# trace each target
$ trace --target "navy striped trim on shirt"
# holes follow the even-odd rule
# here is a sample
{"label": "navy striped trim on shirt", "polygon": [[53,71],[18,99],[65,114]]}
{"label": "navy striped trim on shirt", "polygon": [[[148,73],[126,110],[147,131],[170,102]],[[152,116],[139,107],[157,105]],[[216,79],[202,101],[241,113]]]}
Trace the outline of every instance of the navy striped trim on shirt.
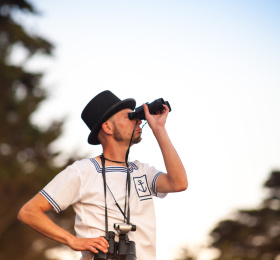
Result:
{"label": "navy striped trim on shirt", "polygon": [[153,179],[152,184],[152,190],[156,197],[157,195],[156,188],[156,184],[157,178],[164,172],[160,172],[156,174]]}
{"label": "navy striped trim on shirt", "polygon": [[41,190],[40,193],[41,194],[46,198],[56,211],[58,214],[61,210],[61,208],[59,206],[52,198],[45,190]]}
{"label": "navy striped trim on shirt", "polygon": [[[125,172],[125,173],[127,172],[127,168],[123,166],[108,166],[110,167],[106,167],[106,172]],[[96,160],[95,158],[90,158],[90,160],[94,165],[97,171],[97,172],[102,173],[102,168]],[[130,162],[129,163],[129,169],[131,174],[133,171],[138,169],[138,168],[134,163]]]}

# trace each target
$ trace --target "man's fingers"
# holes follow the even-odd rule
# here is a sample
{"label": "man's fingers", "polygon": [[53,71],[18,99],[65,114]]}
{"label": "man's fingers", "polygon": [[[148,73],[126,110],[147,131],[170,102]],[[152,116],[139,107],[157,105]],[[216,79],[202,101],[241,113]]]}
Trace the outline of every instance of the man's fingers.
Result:
{"label": "man's fingers", "polygon": [[[99,251],[93,246],[91,247],[89,247],[89,251],[94,252],[92,253],[97,254]],[[102,251],[102,250],[101,249],[101,251]]]}
{"label": "man's fingers", "polygon": [[163,113],[169,113],[169,109],[167,105],[163,104],[164,108]]}
{"label": "man's fingers", "polygon": [[144,111],[146,115],[149,114],[149,110],[147,104],[144,103],[143,105]]}
{"label": "man's fingers", "polygon": [[94,241],[92,245],[90,246],[89,250],[93,252],[94,253],[98,253],[98,251],[103,251],[101,252],[107,253],[108,249],[108,242],[105,238],[102,237],[94,239]]}
{"label": "man's fingers", "polygon": [[107,240],[103,237],[98,237],[100,238],[96,238],[99,240],[95,242],[100,246],[105,249],[107,249],[109,245]]}
{"label": "man's fingers", "polygon": [[97,244],[90,246],[89,249],[91,251],[94,253],[99,253],[97,252],[101,251],[105,253],[109,252],[108,251],[107,247],[105,248],[98,244]]}

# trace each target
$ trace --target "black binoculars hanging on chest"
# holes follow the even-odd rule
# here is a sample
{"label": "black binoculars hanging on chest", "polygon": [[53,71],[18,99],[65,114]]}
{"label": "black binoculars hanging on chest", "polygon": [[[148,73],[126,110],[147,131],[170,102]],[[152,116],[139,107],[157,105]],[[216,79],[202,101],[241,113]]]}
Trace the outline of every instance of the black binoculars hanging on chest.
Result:
{"label": "black binoculars hanging on chest", "polygon": [[119,233],[119,242],[115,242],[115,232],[111,231],[109,231],[106,238],[109,245],[107,254],[100,251],[94,256],[94,260],[105,260],[103,259],[110,260],[136,260],[136,245],[134,241],[130,241],[128,237],[127,233],[131,231],[136,231],[136,226],[131,224],[121,223],[119,223],[114,225],[115,230]]}
{"label": "black binoculars hanging on chest", "polygon": [[127,234],[120,234],[119,237],[119,242],[115,242],[115,234],[113,231],[109,231],[109,237],[108,244],[109,242],[108,252],[104,253],[100,251],[94,256],[94,260],[105,260],[103,259],[110,260],[136,260],[136,250],[135,243],[134,241],[130,241]]}

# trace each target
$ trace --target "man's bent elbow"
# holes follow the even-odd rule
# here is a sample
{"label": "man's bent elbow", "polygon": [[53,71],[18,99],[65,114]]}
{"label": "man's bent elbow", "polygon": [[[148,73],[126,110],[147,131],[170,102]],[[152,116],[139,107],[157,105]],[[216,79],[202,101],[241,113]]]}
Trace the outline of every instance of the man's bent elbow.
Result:
{"label": "man's bent elbow", "polygon": [[19,221],[24,223],[26,218],[25,215],[26,217],[26,210],[25,212],[24,206],[23,206],[18,213],[17,218]]}
{"label": "man's bent elbow", "polygon": [[178,191],[179,192],[187,190],[188,186],[188,180],[186,174],[186,172],[182,177],[180,182],[176,184],[179,186],[177,187]]}
{"label": "man's bent elbow", "polygon": [[188,181],[181,181],[181,182],[176,184],[174,187],[174,191],[176,192],[180,192],[185,191],[188,187]]}
{"label": "man's bent elbow", "polygon": [[181,192],[187,190],[188,186],[188,182],[184,183],[182,183],[177,189],[178,192]]}
{"label": "man's bent elbow", "polygon": [[29,221],[31,217],[30,212],[27,206],[25,204],[20,210],[18,213],[17,218],[20,222],[27,224],[28,224],[28,219]]}

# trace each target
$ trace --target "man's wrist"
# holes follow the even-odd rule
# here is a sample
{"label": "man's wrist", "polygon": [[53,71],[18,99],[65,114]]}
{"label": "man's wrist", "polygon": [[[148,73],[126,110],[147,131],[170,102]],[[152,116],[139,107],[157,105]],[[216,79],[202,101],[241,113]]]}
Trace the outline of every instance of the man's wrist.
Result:
{"label": "man's wrist", "polygon": [[161,136],[165,137],[167,134],[167,132],[165,126],[157,126],[156,128],[152,130],[154,134],[157,139],[163,137]]}
{"label": "man's wrist", "polygon": [[66,245],[67,245],[72,248],[73,245],[75,245],[75,241],[77,238],[77,237],[69,233],[69,234],[66,235],[65,239]]}

